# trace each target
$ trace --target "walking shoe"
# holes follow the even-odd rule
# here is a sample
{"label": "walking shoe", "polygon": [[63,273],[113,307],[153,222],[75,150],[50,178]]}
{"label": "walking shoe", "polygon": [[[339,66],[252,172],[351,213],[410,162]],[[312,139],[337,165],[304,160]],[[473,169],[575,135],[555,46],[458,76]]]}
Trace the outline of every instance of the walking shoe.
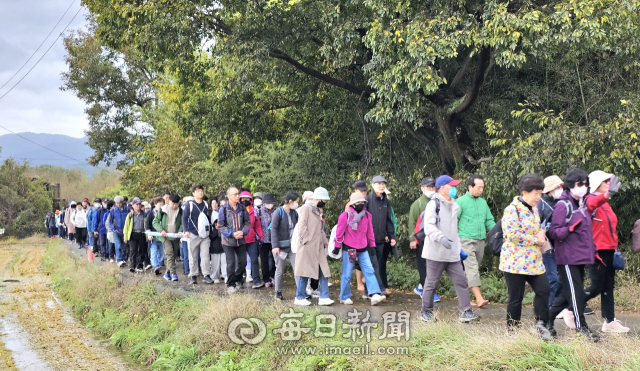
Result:
{"label": "walking shoe", "polygon": [[426,312],[421,312],[420,317],[421,320],[425,322],[430,323],[436,322],[436,319],[433,313],[429,311],[424,311]]}
{"label": "walking shoe", "polygon": [[268,287],[274,286],[273,278],[271,278],[265,282],[265,286]]}
{"label": "walking shoe", "polygon": [[461,314],[460,318],[459,316],[459,321],[463,323],[468,323],[474,321],[480,320],[480,316],[476,314],[470,309]]}
{"label": "walking shoe", "polygon": [[160,275],[161,274],[160,269],[160,267],[156,267],[155,269],[154,267],[154,272],[156,275]]}
{"label": "walking shoe", "polygon": [[584,315],[591,315],[595,313],[590,307],[585,306],[584,311]]}
{"label": "walking shoe", "polygon": [[228,286],[227,288],[227,292],[230,294],[236,293],[238,291],[235,286]]}
{"label": "walking shoe", "polygon": [[215,281],[211,279],[209,275],[205,275],[207,276],[204,276],[203,281],[206,284],[213,284],[214,282]]}
{"label": "walking shoe", "polygon": [[575,317],[572,311],[566,309],[562,311],[564,312],[563,319],[564,321],[566,326],[571,329],[576,329]]}
{"label": "walking shoe", "polygon": [[132,267],[131,268],[130,266],[129,271],[132,273],[136,272],[136,269]]}
{"label": "walking shoe", "polygon": [[371,305],[374,306],[385,300],[386,300],[386,296],[378,294],[373,294],[370,299],[371,301]]}
{"label": "walking shoe", "polygon": [[178,281],[178,276],[175,274],[173,274],[172,277],[172,281]]}
{"label": "walking shoe", "polygon": [[110,263],[114,263],[116,261],[114,259],[110,259],[109,261]]}
{"label": "walking shoe", "polygon": [[423,291],[424,290],[418,287],[420,286],[416,286],[415,290],[414,288],[414,293],[415,293],[421,297],[422,297]]}
{"label": "walking shoe", "polygon": [[342,304],[349,305],[353,305],[353,301],[349,298],[348,299],[342,300],[340,300],[341,305]]}
{"label": "walking shoe", "polygon": [[162,277],[166,280],[169,281],[171,280],[171,276],[169,271],[166,271],[165,275]]}
{"label": "walking shoe", "polygon": [[281,300],[284,300],[281,292],[276,292],[275,295],[275,299],[283,301]]}
{"label": "walking shoe", "polygon": [[143,273],[144,271],[144,270],[140,268],[136,268],[135,271],[137,273]]}
{"label": "walking shoe", "polygon": [[441,299],[438,295],[434,293],[434,303],[436,302],[440,302],[441,300]]}
{"label": "walking shoe", "polygon": [[578,335],[584,337],[588,340],[592,341],[593,342],[598,342],[600,339],[599,335],[598,335],[590,330],[587,326],[584,326],[577,330]]}
{"label": "walking shoe", "polygon": [[144,267],[144,271],[148,270],[153,267],[151,266],[153,265],[148,264]]}
{"label": "walking shoe", "polygon": [[607,323],[605,319],[605,321],[602,326],[602,332],[617,333],[625,333],[630,331],[630,328],[623,326],[621,322],[619,320],[615,319],[611,322]]}
{"label": "walking shoe", "polygon": [[334,283],[328,282],[328,287],[331,287],[333,284]]}
{"label": "walking shoe", "polygon": [[241,282],[236,282],[236,284],[235,285],[238,290],[244,289],[243,283]]}
{"label": "walking shoe", "polygon": [[253,282],[253,278],[249,275],[247,275],[246,280],[247,283]]}
{"label": "walking shoe", "polygon": [[297,297],[294,301],[294,305],[304,306],[308,306],[312,304],[311,303],[309,300],[303,299],[297,299]]}
{"label": "walking shoe", "polygon": [[252,286],[253,289],[258,289],[264,287],[265,285],[265,284],[261,282],[259,283],[254,283]]}
{"label": "walking shoe", "polygon": [[190,279],[190,284],[197,284],[197,277],[195,276],[191,276]]}
{"label": "walking shoe", "polygon": [[117,263],[118,265],[118,267],[122,267],[126,264],[125,263],[124,261],[121,261]]}
{"label": "walking shoe", "polygon": [[329,298],[319,298],[318,305],[321,306],[328,306],[333,304],[334,302],[335,301]]}
{"label": "walking shoe", "polygon": [[220,280],[218,279],[214,279],[213,282],[215,284],[219,284],[220,282]]}
{"label": "walking shoe", "polygon": [[549,341],[553,340],[553,337],[550,331],[547,327],[544,322],[540,320],[535,323],[535,328],[543,341]]}

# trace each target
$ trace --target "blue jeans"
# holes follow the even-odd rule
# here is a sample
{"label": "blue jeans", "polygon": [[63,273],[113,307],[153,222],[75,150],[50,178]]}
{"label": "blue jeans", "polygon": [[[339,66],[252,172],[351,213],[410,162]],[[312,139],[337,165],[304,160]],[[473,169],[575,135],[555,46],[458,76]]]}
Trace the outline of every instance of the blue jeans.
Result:
{"label": "blue jeans", "polygon": [[190,270],[189,269],[189,259],[188,246],[187,241],[181,241],[180,254],[183,261],[183,266],[185,275],[188,275]]}
{"label": "blue jeans", "polygon": [[254,284],[258,284],[261,283],[260,273],[259,268],[259,253],[258,246],[257,242],[255,242],[246,244],[247,248],[247,253],[249,256],[247,266],[250,266],[250,270],[252,279]]}
{"label": "blue jeans", "polygon": [[122,234],[116,233],[114,231],[113,236],[115,246],[115,250],[116,260],[118,262],[127,260],[126,251],[125,251],[127,246],[124,242],[124,237]]}
{"label": "blue jeans", "polygon": [[155,240],[154,240],[151,245],[150,250],[150,257],[152,265],[155,268],[161,266],[162,263],[164,259],[164,251],[163,242]]}
{"label": "blue jeans", "polygon": [[96,252],[96,249],[92,247],[94,246],[93,239],[93,232],[88,232],[88,246],[90,246],[94,249],[91,250],[94,252]]}
{"label": "blue jeans", "polygon": [[[365,279],[367,291],[369,295],[373,294],[380,293],[380,289],[375,275],[373,266],[372,265],[366,247],[365,249],[357,250],[357,258]],[[342,252],[342,270],[341,285],[340,300],[345,300],[351,298],[351,291],[350,284],[352,272],[354,268],[354,264],[349,261],[348,251],[344,250]]]}
{"label": "blue jeans", "polygon": [[[319,276],[318,280],[319,282],[320,298],[329,298],[329,293],[328,280],[323,274],[321,268],[319,268]],[[296,294],[296,299],[302,300],[306,298],[306,288],[308,283],[309,277],[298,277],[298,280]]]}
{"label": "blue jeans", "polygon": [[551,307],[555,299],[558,289],[559,285],[559,281],[556,262],[553,249],[543,254],[543,263],[545,267],[546,272],[550,287],[550,290],[548,306]]}

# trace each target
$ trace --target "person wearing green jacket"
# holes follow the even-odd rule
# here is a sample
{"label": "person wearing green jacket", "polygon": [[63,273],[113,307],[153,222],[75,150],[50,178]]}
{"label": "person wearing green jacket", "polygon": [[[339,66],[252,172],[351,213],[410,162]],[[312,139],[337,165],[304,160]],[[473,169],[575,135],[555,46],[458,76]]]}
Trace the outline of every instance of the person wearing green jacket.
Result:
{"label": "person wearing green jacket", "polygon": [[169,197],[170,201],[165,210],[161,210],[157,212],[152,224],[155,230],[161,232],[162,237],[158,237],[158,240],[163,241],[166,262],[165,262],[167,269],[164,276],[164,280],[178,281],[176,262],[176,257],[179,256],[180,248],[180,238],[174,238],[166,237],[166,233],[177,233],[183,231],[182,220],[182,210],[180,206],[180,195],[173,194]]}
{"label": "person wearing green jacket", "polygon": [[[428,203],[435,194],[436,190],[435,186],[436,180],[432,177],[427,177],[422,180],[420,184],[422,195],[411,205],[410,210],[408,226],[410,244],[410,248],[415,250],[416,254],[417,269],[419,273],[420,281],[419,285],[413,290],[416,294],[422,297],[424,284],[426,279],[426,260],[422,257],[423,245],[419,243],[415,238],[415,233],[416,225],[420,216],[425,210]],[[439,302],[440,298],[434,292],[434,302]]]}
{"label": "person wearing green jacket", "polygon": [[480,279],[479,268],[484,255],[486,234],[496,224],[486,201],[480,197],[484,189],[484,178],[480,175],[474,174],[469,177],[467,184],[468,188],[468,193],[455,200],[460,208],[458,215],[458,227],[459,235],[461,239],[462,249],[468,256],[464,263],[465,271],[469,285],[475,297],[476,302],[471,304],[481,307],[489,302],[482,297],[480,287],[481,283]]}

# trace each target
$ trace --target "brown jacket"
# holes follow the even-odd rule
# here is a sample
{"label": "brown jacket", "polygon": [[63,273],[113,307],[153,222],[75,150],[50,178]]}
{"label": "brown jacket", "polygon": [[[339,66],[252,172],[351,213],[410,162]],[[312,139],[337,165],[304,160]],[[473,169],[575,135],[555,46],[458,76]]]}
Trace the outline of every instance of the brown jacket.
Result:
{"label": "brown jacket", "polygon": [[66,212],[65,215],[65,221],[64,219],[65,224],[67,227],[67,233],[75,233],[75,227],[72,223],[71,221],[72,213],[75,214],[76,210],[74,208],[73,210],[69,207]]}
{"label": "brown jacket", "polygon": [[317,207],[306,204],[300,208],[299,213],[298,225],[300,238],[298,248],[296,255],[295,276],[318,279],[319,275],[319,269],[321,267],[324,277],[330,277],[330,272],[327,260],[325,245],[329,242],[323,228],[324,225]]}

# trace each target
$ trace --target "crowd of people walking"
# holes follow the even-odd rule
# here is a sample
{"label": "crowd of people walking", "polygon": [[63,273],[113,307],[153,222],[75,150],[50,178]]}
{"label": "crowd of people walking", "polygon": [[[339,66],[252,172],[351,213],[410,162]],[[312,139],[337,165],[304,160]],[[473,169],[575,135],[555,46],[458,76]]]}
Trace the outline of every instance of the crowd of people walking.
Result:
{"label": "crowd of people walking", "polygon": [[[58,236],[75,241],[79,248],[88,248],[99,258],[138,273],[151,270],[168,281],[178,281],[178,270],[182,269],[192,284],[197,284],[200,276],[205,284],[225,283],[229,294],[243,290],[246,282],[254,289],[271,288],[276,299],[285,301],[282,292],[286,262],[292,265],[297,289],[292,304],[307,306],[316,298],[319,305],[334,305],[329,293],[331,273],[327,258],[342,259],[339,303],[352,306],[352,272],[356,270],[356,287],[373,306],[382,303],[391,293],[386,270],[388,258],[397,254],[396,237],[397,223],[384,176],[377,175],[371,179],[371,193],[366,182],[361,180],[352,185],[350,198],[332,230],[325,224],[324,206],[332,200],[327,190],[319,187],[302,195],[290,190],[280,200],[272,193],[251,193],[248,189],[231,187],[223,195],[209,200],[201,185],[194,185],[188,198],[168,193],[148,201],[118,196],[112,200],[95,198],[92,206],[86,198],[80,204],[70,200],[68,209],[48,213],[45,223],[51,238]],[[521,326],[522,303],[527,282],[534,293],[535,327],[543,340],[552,340],[556,335],[554,320],[562,318],[567,326],[594,342],[600,337],[587,326],[584,315],[592,311],[585,306],[590,299],[601,296],[603,332],[629,332],[615,316],[614,301],[615,275],[621,264],[618,248],[617,218],[608,202],[621,188],[616,176],[600,171],[589,173],[575,168],[568,171],[562,180],[557,174],[542,178],[535,174],[526,174],[518,182],[518,193],[496,221],[482,195],[485,185],[483,176],[473,174],[466,180],[467,192],[458,198],[459,181],[446,175],[424,178],[420,184],[422,194],[411,206],[408,220],[410,248],[415,250],[415,264],[421,281],[413,291],[422,298],[421,319],[429,324],[437,320],[434,303],[440,301],[436,289],[442,274],[447,274],[456,292],[461,322],[472,322],[480,319],[476,310],[490,303],[483,296],[480,268],[486,252],[499,256],[499,270],[504,273],[508,294],[506,324],[510,331]],[[590,276],[590,287],[585,287],[585,273]]]}

